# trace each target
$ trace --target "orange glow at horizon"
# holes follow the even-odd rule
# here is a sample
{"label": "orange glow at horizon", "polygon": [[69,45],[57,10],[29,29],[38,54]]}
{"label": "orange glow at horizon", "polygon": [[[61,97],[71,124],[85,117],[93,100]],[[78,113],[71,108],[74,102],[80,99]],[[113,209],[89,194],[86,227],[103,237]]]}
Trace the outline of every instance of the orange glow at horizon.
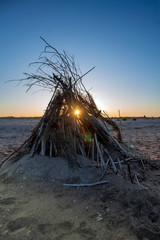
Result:
{"label": "orange glow at horizon", "polygon": [[[0,117],[6,117],[10,116],[17,117],[39,117],[43,116],[47,104],[41,104],[41,106],[38,105],[38,103],[34,105],[30,103],[27,102],[24,106],[18,105],[20,106],[14,107],[17,105],[7,105],[7,103],[4,104],[0,106],[1,111],[0,112]],[[118,113],[118,109],[120,109],[120,116],[123,117],[143,117],[144,115],[147,117],[160,117],[160,114],[156,107],[155,108],[147,107],[139,108],[136,106],[135,106],[128,110],[127,107],[117,107],[110,105],[106,106],[105,107],[105,111],[109,116],[110,117],[119,117]],[[81,111],[77,108],[76,108],[73,113],[74,114],[78,117],[81,113]]]}

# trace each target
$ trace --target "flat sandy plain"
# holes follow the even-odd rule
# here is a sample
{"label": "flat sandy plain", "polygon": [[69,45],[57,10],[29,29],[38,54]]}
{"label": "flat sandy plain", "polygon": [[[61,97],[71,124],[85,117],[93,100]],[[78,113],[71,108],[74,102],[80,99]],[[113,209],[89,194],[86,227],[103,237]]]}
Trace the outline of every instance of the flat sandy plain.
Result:
{"label": "flat sandy plain", "polygon": [[[39,182],[34,183],[31,179],[25,179],[25,175],[22,181],[6,180],[0,179],[0,239],[13,240],[31,239],[36,240],[68,240],[89,240],[93,239],[98,240],[135,240],[139,239],[146,240],[160,240],[160,171],[153,167],[146,169],[146,174],[141,180],[141,184],[146,188],[133,184],[129,183],[118,176],[110,174],[107,177],[111,183],[101,186],[97,186],[90,188],[69,188],[55,182],[52,186],[48,186],[45,182],[41,185]],[[160,162],[160,118],[150,119],[137,118],[136,121],[129,119],[120,123],[118,120],[117,123],[121,127],[123,140],[127,145],[129,150],[133,148],[133,154],[145,158],[149,158],[156,162]],[[2,161],[26,140],[40,119],[35,118],[21,119],[7,118],[9,119],[0,119],[0,161]]]}

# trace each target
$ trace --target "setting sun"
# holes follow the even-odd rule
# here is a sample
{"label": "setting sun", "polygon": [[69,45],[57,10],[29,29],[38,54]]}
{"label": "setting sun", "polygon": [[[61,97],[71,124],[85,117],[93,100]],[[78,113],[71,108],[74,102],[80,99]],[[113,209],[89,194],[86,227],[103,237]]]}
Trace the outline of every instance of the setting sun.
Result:
{"label": "setting sun", "polygon": [[78,116],[80,112],[77,108],[75,111],[76,116],[77,115]]}

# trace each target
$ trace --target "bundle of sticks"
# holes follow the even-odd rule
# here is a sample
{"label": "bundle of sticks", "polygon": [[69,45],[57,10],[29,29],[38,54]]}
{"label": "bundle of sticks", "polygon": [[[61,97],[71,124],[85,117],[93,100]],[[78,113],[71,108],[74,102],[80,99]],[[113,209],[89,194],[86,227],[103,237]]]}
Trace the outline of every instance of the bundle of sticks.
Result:
{"label": "bundle of sticks", "polygon": [[32,134],[25,142],[15,153],[21,151],[25,148],[31,155],[38,154],[52,157],[63,156],[73,163],[77,163],[76,160],[78,154],[89,159],[92,164],[105,170],[110,169],[117,173],[117,168],[122,168],[122,164],[125,163],[132,159],[127,152],[122,141],[120,129],[117,125],[106,113],[102,112],[98,109],[94,100],[90,93],[86,89],[82,81],[83,77],[90,72],[93,68],[86,73],[82,75],[79,68],[76,65],[73,57],[64,52],[60,53],[42,38],[46,45],[45,48],[37,62],[31,63],[37,66],[37,70],[36,74],[32,73],[31,74],[25,73],[25,78],[18,81],[24,82],[27,87],[27,91],[34,86],[38,86],[52,91],[53,93],[52,97],[41,120],[33,131]]}

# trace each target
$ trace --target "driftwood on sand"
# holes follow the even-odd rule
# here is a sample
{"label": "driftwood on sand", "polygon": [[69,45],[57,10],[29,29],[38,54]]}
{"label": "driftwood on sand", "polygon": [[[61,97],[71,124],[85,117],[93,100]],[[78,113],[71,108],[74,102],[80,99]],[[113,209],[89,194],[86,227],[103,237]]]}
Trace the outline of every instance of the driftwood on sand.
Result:
{"label": "driftwood on sand", "polygon": [[66,183],[62,184],[65,186],[76,187],[90,187],[104,184],[111,182],[108,180],[104,181],[101,181],[92,183],[80,184],[64,184]]}

